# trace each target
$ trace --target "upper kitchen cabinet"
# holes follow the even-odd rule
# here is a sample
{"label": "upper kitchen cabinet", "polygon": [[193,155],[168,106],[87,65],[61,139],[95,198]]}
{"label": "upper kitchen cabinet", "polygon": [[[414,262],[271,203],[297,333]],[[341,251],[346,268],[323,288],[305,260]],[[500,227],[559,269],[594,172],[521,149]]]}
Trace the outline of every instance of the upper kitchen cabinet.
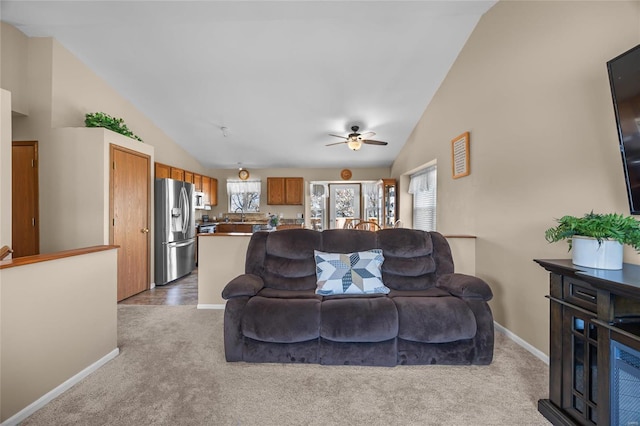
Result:
{"label": "upper kitchen cabinet", "polygon": [[303,205],[303,190],[304,182],[303,178],[291,177],[267,177],[267,204],[272,205]]}
{"label": "upper kitchen cabinet", "polygon": [[206,176],[202,176],[202,191],[205,197],[205,204],[214,206],[217,205],[217,179],[208,177]]}
{"label": "upper kitchen cabinet", "polygon": [[171,179],[183,181],[185,180],[185,171],[182,169],[171,167]]}
{"label": "upper kitchen cabinet", "polygon": [[194,174],[194,180],[193,182],[195,186],[195,191],[201,192],[203,191],[202,182],[202,175],[196,174]]}
{"label": "upper kitchen cabinet", "polygon": [[156,162],[155,165],[155,178],[170,178],[171,176],[171,166]]}
{"label": "upper kitchen cabinet", "polygon": [[215,206],[218,202],[217,197],[218,183],[217,179],[205,176],[176,167],[171,166],[155,162],[155,178],[168,178],[193,183],[196,191],[205,193],[205,204]]}

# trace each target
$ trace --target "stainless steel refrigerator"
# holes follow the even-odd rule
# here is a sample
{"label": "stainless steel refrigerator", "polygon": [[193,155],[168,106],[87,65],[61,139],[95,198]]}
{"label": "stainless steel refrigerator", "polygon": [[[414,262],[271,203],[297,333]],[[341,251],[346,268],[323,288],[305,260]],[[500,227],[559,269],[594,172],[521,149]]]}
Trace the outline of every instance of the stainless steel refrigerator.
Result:
{"label": "stainless steel refrigerator", "polygon": [[190,273],[195,269],[196,234],[195,230],[194,185],[190,183],[171,179],[155,179],[155,285],[164,285]]}

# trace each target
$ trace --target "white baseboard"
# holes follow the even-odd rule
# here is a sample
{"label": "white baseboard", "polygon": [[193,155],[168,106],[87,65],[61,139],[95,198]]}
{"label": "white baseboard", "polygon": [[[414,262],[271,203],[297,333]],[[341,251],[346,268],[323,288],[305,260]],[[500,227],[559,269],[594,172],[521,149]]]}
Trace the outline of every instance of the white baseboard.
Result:
{"label": "white baseboard", "polygon": [[512,332],[501,325],[494,321],[495,330],[504,334],[516,343],[535,356],[541,360],[546,364],[549,365],[549,357],[541,351],[536,348]]}
{"label": "white baseboard", "polygon": [[225,309],[225,304],[198,304],[197,307],[197,309],[217,309],[221,310]]}
{"label": "white baseboard", "polygon": [[96,362],[87,367],[58,386],[41,397],[14,415],[3,422],[2,422],[0,426],[12,426],[17,425],[31,415],[73,386],[115,357],[119,354],[119,348],[116,348]]}

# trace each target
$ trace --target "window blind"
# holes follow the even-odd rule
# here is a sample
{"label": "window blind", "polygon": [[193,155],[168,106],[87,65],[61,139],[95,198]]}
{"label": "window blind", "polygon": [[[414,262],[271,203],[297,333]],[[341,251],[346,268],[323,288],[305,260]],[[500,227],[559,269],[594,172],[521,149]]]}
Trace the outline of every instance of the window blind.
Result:
{"label": "window blind", "polygon": [[437,190],[437,167],[433,165],[410,176],[410,183],[408,192],[413,194],[413,228],[426,231],[436,231],[436,212]]}

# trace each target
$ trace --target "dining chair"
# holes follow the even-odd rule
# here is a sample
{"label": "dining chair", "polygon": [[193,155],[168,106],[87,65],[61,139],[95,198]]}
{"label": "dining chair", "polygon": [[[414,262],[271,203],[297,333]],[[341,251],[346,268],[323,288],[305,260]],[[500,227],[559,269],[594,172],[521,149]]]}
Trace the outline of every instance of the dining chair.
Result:
{"label": "dining chair", "polygon": [[372,221],[364,221],[360,222],[354,226],[354,229],[370,231],[377,231],[381,229],[380,225],[376,222]]}

